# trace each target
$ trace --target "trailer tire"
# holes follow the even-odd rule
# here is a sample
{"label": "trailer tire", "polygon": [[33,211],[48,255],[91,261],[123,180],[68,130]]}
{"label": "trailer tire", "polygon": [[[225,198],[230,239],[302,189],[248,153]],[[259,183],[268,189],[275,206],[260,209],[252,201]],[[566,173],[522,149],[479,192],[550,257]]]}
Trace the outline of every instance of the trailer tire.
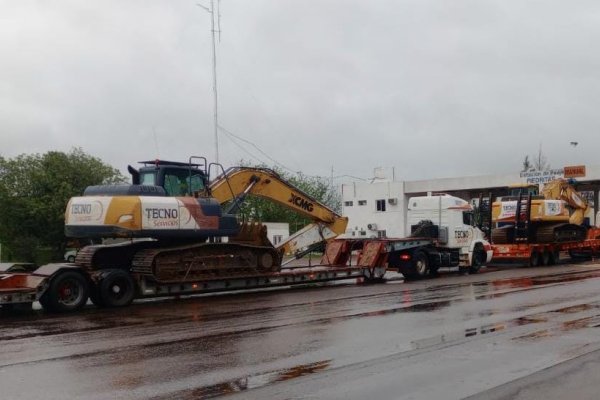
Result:
{"label": "trailer tire", "polygon": [[534,267],[534,266],[538,266],[540,262],[540,254],[537,250],[533,250],[531,253],[529,260],[529,266]]}
{"label": "trailer tire", "polygon": [[541,261],[541,265],[548,266],[546,265],[551,265],[550,258],[551,260],[551,256],[550,251],[549,252],[546,248],[541,254],[540,261]]}
{"label": "trailer tire", "polygon": [[63,271],[52,279],[48,288],[44,294],[40,297],[39,301],[45,310],[52,312],[57,312],[62,313],[76,311],[82,308],[87,302],[89,291],[89,286],[87,281],[82,274],[74,271]]}
{"label": "trailer tire", "polygon": [[553,250],[550,254],[549,265],[557,265],[559,262],[560,258],[560,254],[559,250]]}
{"label": "trailer tire", "polygon": [[135,296],[135,284],[129,273],[123,270],[117,269],[108,270],[98,284],[98,298],[100,307],[123,307],[131,304]]}

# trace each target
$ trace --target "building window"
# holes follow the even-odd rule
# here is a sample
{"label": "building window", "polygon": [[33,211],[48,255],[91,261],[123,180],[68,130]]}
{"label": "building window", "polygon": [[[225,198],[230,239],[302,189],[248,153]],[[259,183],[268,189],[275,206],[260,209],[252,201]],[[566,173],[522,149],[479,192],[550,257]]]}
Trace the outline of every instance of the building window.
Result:
{"label": "building window", "polygon": [[367,204],[367,201],[365,200],[359,200],[358,203],[359,206],[363,206]]}
{"label": "building window", "polygon": [[344,206],[349,207],[353,206],[353,201],[345,201],[344,204]]}
{"label": "building window", "polygon": [[378,199],[380,200],[376,200],[376,210],[379,211],[385,212],[386,210],[386,203],[385,199]]}
{"label": "building window", "polygon": [[377,230],[378,238],[385,238],[387,237],[386,230],[379,230],[378,232]]}
{"label": "building window", "polygon": [[274,235],[273,238],[273,245],[276,245],[282,242],[283,238],[283,235]]}

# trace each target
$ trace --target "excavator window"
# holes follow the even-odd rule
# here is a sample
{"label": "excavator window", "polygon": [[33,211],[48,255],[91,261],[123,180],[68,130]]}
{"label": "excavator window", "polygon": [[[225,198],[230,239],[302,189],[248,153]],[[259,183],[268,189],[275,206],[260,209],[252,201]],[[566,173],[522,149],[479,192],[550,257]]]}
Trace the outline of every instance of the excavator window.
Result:
{"label": "excavator window", "polygon": [[154,172],[143,172],[141,173],[140,174],[140,184],[143,185],[149,185],[153,186],[156,185],[156,173]]}
{"label": "excavator window", "polygon": [[170,170],[165,172],[164,181],[164,188],[169,196],[183,196],[197,192],[201,192],[205,190],[205,182],[202,174],[192,171],[192,175],[190,176],[189,170],[183,169],[179,170]]}

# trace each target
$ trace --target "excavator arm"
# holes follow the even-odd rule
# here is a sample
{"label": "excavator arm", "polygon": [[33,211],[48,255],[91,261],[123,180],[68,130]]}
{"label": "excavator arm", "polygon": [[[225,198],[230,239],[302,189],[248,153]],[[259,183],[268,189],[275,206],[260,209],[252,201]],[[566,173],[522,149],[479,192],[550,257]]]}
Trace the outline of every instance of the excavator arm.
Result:
{"label": "excavator arm", "polygon": [[284,254],[297,254],[303,250],[321,242],[331,239],[345,232],[348,220],[285,180],[271,169],[243,167],[229,168],[225,173],[214,180],[209,186],[211,194],[219,203],[223,204],[229,201],[233,201],[230,210],[236,209],[247,194],[269,199],[274,202],[297,212],[313,221],[313,222],[294,234],[276,247]]}
{"label": "excavator arm", "polygon": [[546,199],[563,200],[574,210],[570,217],[570,223],[580,225],[584,222],[585,214],[589,206],[586,200],[574,188],[566,179],[556,179],[545,184],[542,193]]}

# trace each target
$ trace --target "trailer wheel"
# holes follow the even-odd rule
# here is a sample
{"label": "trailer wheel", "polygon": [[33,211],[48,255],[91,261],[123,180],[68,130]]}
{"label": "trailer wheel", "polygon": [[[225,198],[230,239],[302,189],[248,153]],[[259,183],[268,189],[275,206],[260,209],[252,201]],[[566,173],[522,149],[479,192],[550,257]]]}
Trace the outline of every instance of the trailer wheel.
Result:
{"label": "trailer wheel", "polygon": [[555,265],[559,263],[560,258],[560,254],[559,250],[552,250],[554,251],[550,252],[550,256],[549,261],[548,260],[549,265]]}
{"label": "trailer wheel", "polygon": [[538,266],[540,262],[540,254],[538,251],[534,250],[531,253],[529,261],[529,266],[533,267],[534,266]]}
{"label": "trailer wheel", "polygon": [[117,269],[113,269],[105,273],[98,286],[98,292],[99,306],[112,307],[122,307],[131,304],[135,296],[135,285],[133,280],[129,273],[125,271]]}
{"label": "trailer wheel", "polygon": [[63,271],[53,278],[47,291],[40,297],[39,301],[45,310],[53,312],[71,312],[81,309],[87,302],[89,290],[87,281],[80,273],[72,271]]}
{"label": "trailer wheel", "polygon": [[550,252],[546,249],[541,253],[541,258],[540,260],[542,265],[546,266],[547,265],[551,265],[550,260],[551,256]]}

